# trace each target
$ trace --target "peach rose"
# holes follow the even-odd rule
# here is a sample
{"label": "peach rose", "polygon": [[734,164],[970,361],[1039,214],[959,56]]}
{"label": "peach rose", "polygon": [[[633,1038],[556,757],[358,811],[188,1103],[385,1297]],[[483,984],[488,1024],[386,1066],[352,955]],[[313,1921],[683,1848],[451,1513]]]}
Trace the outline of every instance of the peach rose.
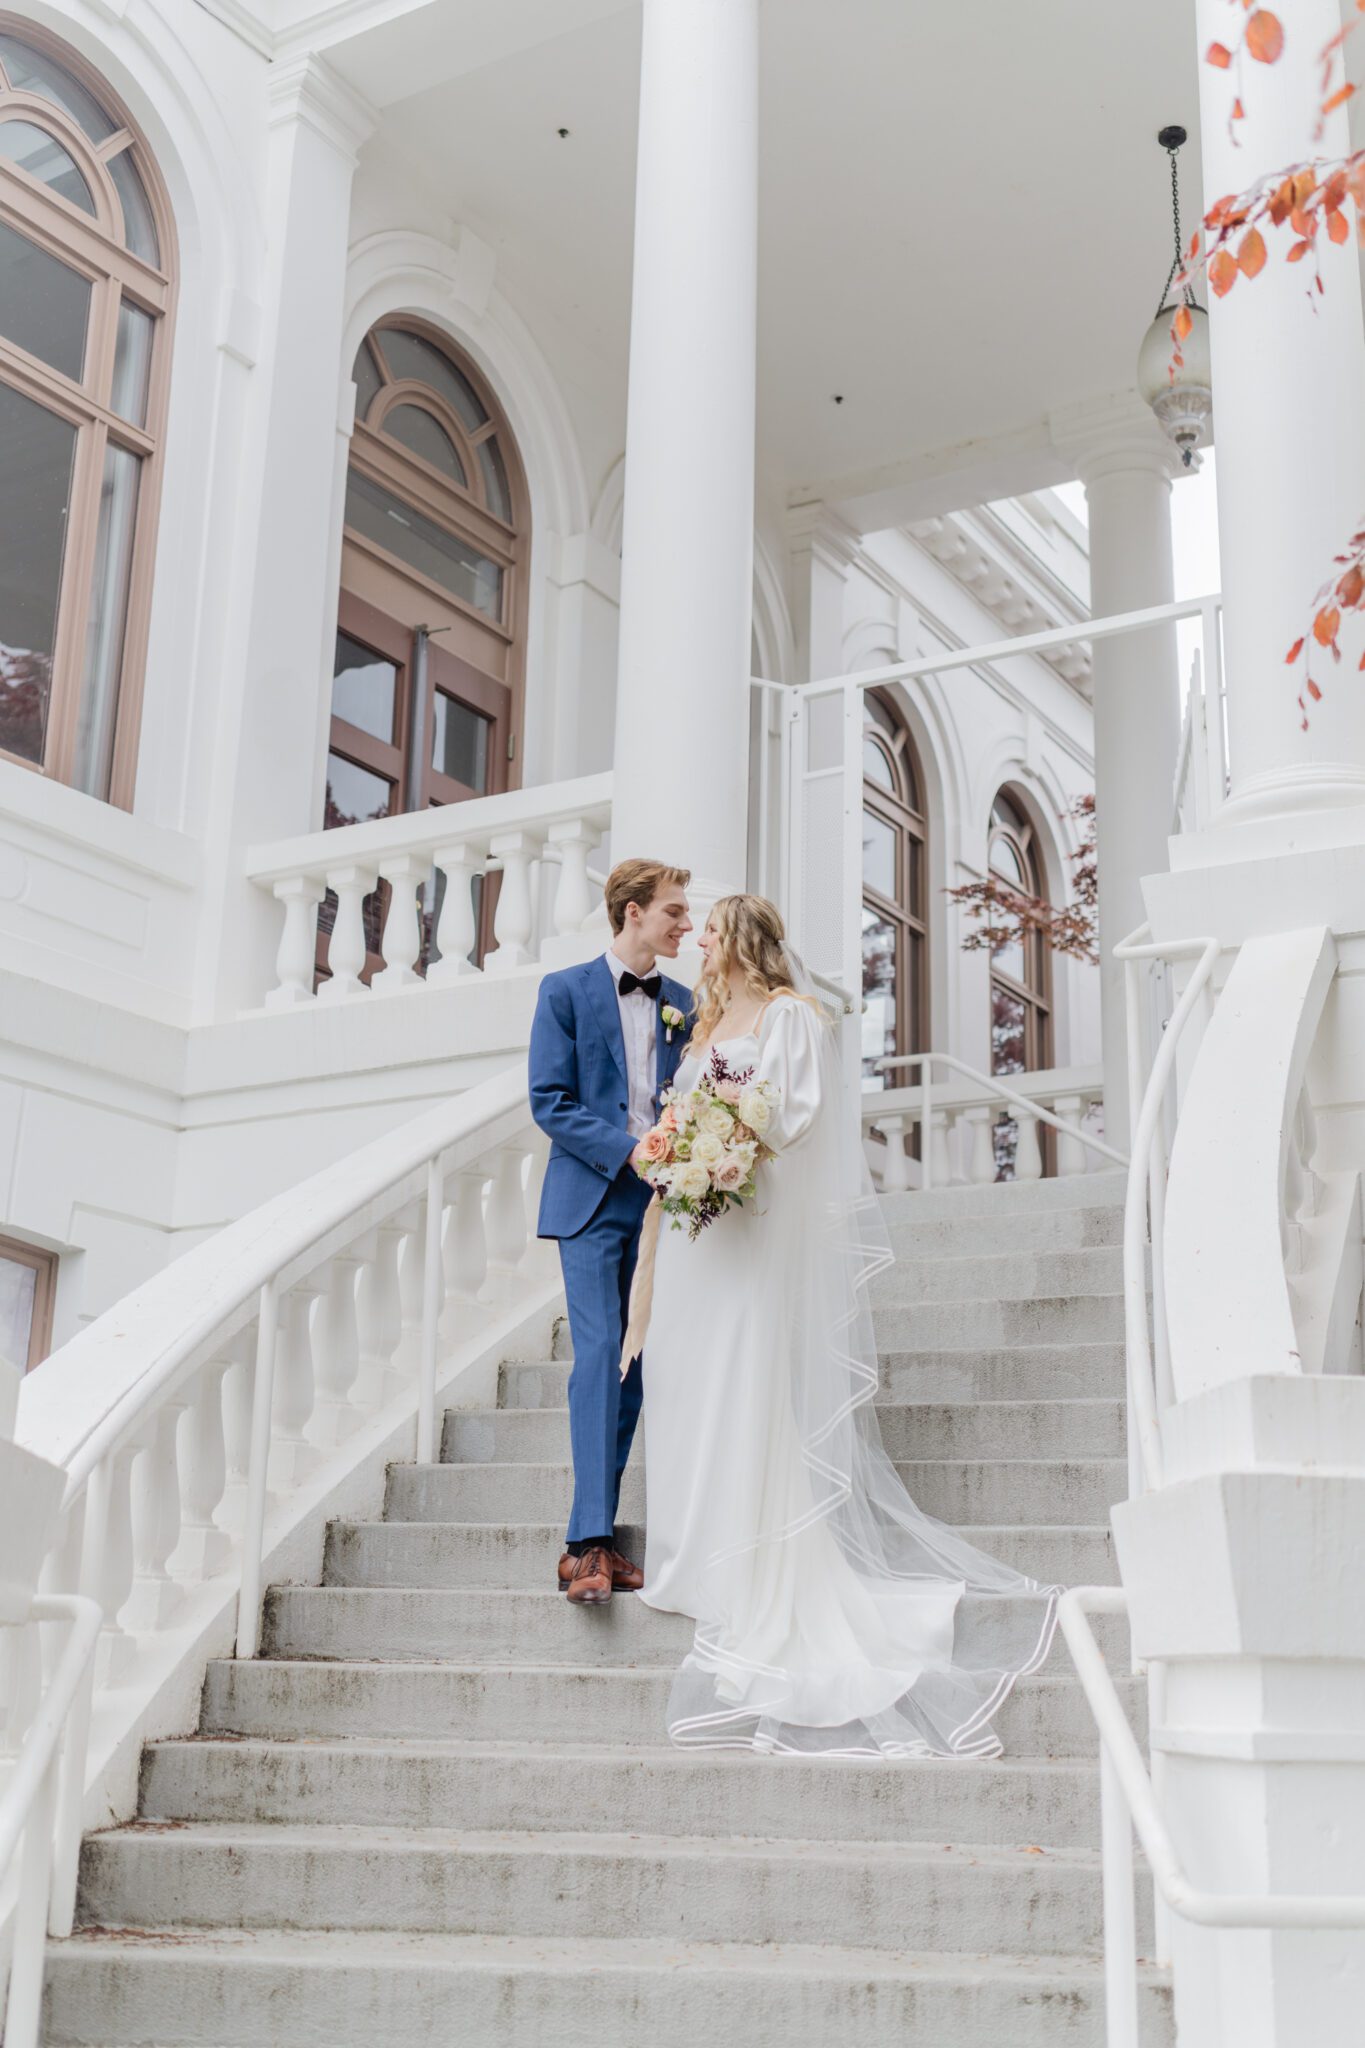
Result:
{"label": "peach rose", "polygon": [[714,1185],[720,1192],[737,1192],[743,1185],[747,1177],[747,1171],[743,1161],[731,1155],[715,1168],[712,1176]]}
{"label": "peach rose", "polygon": [[640,1140],[640,1151],[642,1160],[649,1164],[665,1163],[671,1155],[672,1147],[671,1134],[661,1127],[655,1127]]}
{"label": "peach rose", "polygon": [[674,1109],[670,1106],[665,1108],[659,1119],[658,1129],[671,1133],[675,1133],[679,1127]]}

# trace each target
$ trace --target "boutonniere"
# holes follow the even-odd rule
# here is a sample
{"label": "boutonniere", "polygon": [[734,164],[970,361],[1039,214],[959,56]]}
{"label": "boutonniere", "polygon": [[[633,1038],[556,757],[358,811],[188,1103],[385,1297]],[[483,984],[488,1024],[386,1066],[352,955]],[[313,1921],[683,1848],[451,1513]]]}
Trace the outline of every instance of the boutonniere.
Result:
{"label": "boutonniere", "polygon": [[685,1020],[680,1010],[672,1004],[664,1004],[661,1009],[661,1015],[666,1031],[666,1042],[671,1044],[674,1030],[682,1030]]}

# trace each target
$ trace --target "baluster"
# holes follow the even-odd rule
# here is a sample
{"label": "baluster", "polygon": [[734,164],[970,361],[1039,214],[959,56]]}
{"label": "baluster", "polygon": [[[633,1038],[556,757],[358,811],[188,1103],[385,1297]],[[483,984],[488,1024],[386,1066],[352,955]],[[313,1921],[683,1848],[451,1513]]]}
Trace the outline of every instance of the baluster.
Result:
{"label": "baluster", "polygon": [[990,1107],[982,1105],[970,1108],[963,1112],[962,1120],[970,1137],[969,1145],[965,1146],[966,1156],[965,1163],[968,1180],[973,1185],[993,1184],[997,1175],[993,1135],[994,1112]]}
{"label": "baluster", "polygon": [[275,882],[272,893],[283,908],[283,924],[276,960],[277,985],[265,996],[266,1009],[288,1008],[313,1000],[316,952],[316,908],[324,893],[321,883],[312,876],[299,876]]}
{"label": "baluster", "polygon": [[361,1368],[352,1395],[361,1412],[377,1413],[396,1390],[398,1382],[394,1364],[402,1334],[402,1312],[398,1261],[404,1230],[391,1221],[376,1227],[361,1268],[357,1290],[357,1315]]}
{"label": "baluster", "polygon": [[362,1254],[354,1247],[334,1256],[326,1270],[323,1294],[314,1321],[313,1333],[318,1403],[310,1433],[314,1441],[330,1446],[342,1443],[363,1419],[352,1398],[360,1366],[360,1346],[356,1293]]}
{"label": "baluster", "polygon": [[476,945],[477,929],[474,908],[474,881],[484,870],[484,857],[476,848],[464,843],[441,847],[433,853],[433,862],[446,878],[436,938],[441,958],[429,965],[426,978],[428,986],[443,986],[481,971],[469,957]]}
{"label": "baluster", "polygon": [[415,1381],[420,1362],[422,1313],[424,1280],[424,1230],[420,1204],[412,1204],[401,1213],[403,1237],[399,1250],[398,1266],[402,1332],[394,1361],[404,1382]]}
{"label": "baluster", "polygon": [[496,1156],[486,1222],[489,1264],[508,1273],[520,1263],[527,1245],[526,1214],[522,1170],[525,1147],[509,1146],[499,1150]]}
{"label": "baluster", "polygon": [[134,1564],[131,1512],[131,1471],[142,1441],[133,1439],[107,1457],[100,1472],[91,1475],[91,1487],[99,1481],[106,1490],[104,1511],[91,1519],[89,1503],[82,1560],[82,1591],[88,1591],[101,1607],[105,1619],[96,1650],[94,1681],[97,1687],[117,1687],[126,1676],[137,1656],[137,1642],[120,1624],[119,1615],[133,1588]]}
{"label": "baluster", "polygon": [[494,836],[490,842],[490,857],[501,862],[502,878],[494,920],[495,948],[486,956],[485,973],[505,972],[528,963],[531,958],[530,944],[534,927],[529,871],[538,850],[536,838],[530,832],[520,831]]}
{"label": "baluster", "polygon": [[971,1165],[974,1142],[974,1129],[969,1119],[969,1113],[964,1110],[956,1113],[953,1121],[950,1151],[952,1158],[952,1185],[961,1186],[971,1184]]}
{"label": "baluster", "polygon": [[887,1193],[906,1191],[910,1185],[909,1162],[905,1149],[904,1140],[906,1118],[902,1115],[879,1118],[876,1126],[886,1138],[885,1159],[882,1170],[882,1190]]}
{"label": "baluster", "polygon": [[1016,1181],[1038,1180],[1042,1175],[1042,1161],[1037,1118],[1031,1111],[1012,1109],[1011,1114],[1016,1125],[1017,1134],[1014,1170]]}
{"label": "baluster", "polygon": [[931,1148],[932,1187],[941,1188],[951,1185],[952,1175],[947,1142],[947,1112],[940,1110],[932,1111],[929,1121],[929,1141]]}
{"label": "baluster", "polygon": [[490,1177],[487,1167],[475,1167],[460,1171],[455,1177],[454,1198],[447,1211],[443,1247],[443,1263],[446,1286],[445,1307],[442,1320],[442,1333],[448,1340],[456,1334],[462,1307],[476,1301],[487,1274],[487,1251],[484,1214],[484,1190]]}
{"label": "baluster", "polygon": [[309,1275],[286,1294],[280,1305],[280,1329],[272,1414],[273,1432],[269,1464],[270,1486],[285,1494],[293,1490],[315,1470],[321,1454],[305,1433],[314,1409],[316,1395],[314,1358],[310,1326],[312,1304],[321,1288],[321,1276]]}
{"label": "baluster", "polygon": [[554,933],[543,941],[540,951],[543,962],[566,962],[581,958],[584,950],[583,930],[596,905],[587,872],[590,853],[601,840],[601,828],[583,819],[572,819],[550,825],[547,836],[549,846],[560,849],[560,865],[553,906]]}
{"label": "baluster", "polygon": [[124,1611],[125,1625],[136,1631],[164,1628],[183,1604],[184,1591],[169,1574],[168,1561],[180,1538],[181,1504],[177,1438],[179,1422],[189,1404],[183,1394],[163,1399],[150,1422],[148,1437],[134,1463],[131,1490],[131,1517],[134,1583]]}
{"label": "baluster", "polygon": [[[1059,1178],[1085,1173],[1088,1149],[1077,1137],[1068,1132],[1057,1131],[1056,1136],[1056,1170]],[[1082,1095],[1077,1094],[1058,1097],[1050,1106],[1058,1117],[1065,1121],[1079,1124],[1083,1116],[1084,1104]]]}
{"label": "baluster", "polygon": [[181,1476],[182,1532],[174,1561],[177,1569],[193,1582],[211,1579],[226,1568],[232,1553],[231,1535],[215,1521],[215,1513],[226,1492],[227,1476],[224,1419],[224,1380],[233,1363],[227,1351],[208,1362],[197,1376],[180,1427],[179,1458]]}
{"label": "baluster", "polygon": [[529,1237],[536,1236],[541,1198],[549,1157],[549,1141],[544,1133],[537,1132],[529,1145],[530,1166],[525,1190],[524,1207]]}
{"label": "baluster", "polygon": [[226,1489],[220,1511],[223,1523],[236,1541],[241,1531],[249,1469],[255,1367],[256,1333],[254,1322],[238,1333],[225,1349],[230,1362],[223,1389],[224,1448],[227,1471]]}
{"label": "baluster", "polygon": [[418,890],[430,877],[430,863],[426,857],[407,854],[380,863],[379,874],[390,886],[390,900],[382,938],[382,952],[386,964],[370,984],[374,990],[386,993],[415,985],[421,980],[415,968],[421,952],[422,934]]}
{"label": "baluster", "polygon": [[318,1000],[332,1002],[360,993],[364,985],[359,978],[368,958],[363,909],[364,901],[376,885],[374,868],[352,864],[327,872],[327,884],[337,895],[338,905],[328,951],[329,978],[318,989]]}

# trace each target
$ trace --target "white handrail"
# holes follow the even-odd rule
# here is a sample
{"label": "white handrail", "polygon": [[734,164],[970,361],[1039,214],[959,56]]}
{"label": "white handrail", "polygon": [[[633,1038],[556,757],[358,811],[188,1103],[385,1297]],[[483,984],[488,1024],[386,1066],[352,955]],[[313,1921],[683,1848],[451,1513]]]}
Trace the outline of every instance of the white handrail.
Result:
{"label": "white handrail", "polygon": [[1365,1895],[1212,1893],[1191,1883],[1157,1804],[1155,1790],[1087,1616],[1094,1614],[1127,1615],[1129,1598],[1122,1587],[1080,1587],[1066,1591],[1059,1604],[1059,1623],[1099,1732],[1101,1747],[1101,1846],[1104,1902],[1107,2048],[1138,2048],[1138,2029],[1132,1832],[1135,1828],[1160,1896],[1172,1912],[1204,1927],[1347,1931],[1365,1928]]}
{"label": "white handrail", "polygon": [[[1161,1486],[1163,1474],[1159,1393],[1148,1335],[1146,1248],[1151,1235],[1153,1318],[1159,1333],[1159,1355],[1166,1357],[1162,1231],[1166,1168],[1163,1110],[1181,1036],[1209,982],[1222,945],[1215,937],[1151,943],[1147,923],[1114,948],[1114,956],[1125,963],[1132,1142],[1125,1199],[1123,1251],[1127,1382],[1130,1416],[1130,1493]],[[1143,1031],[1137,970],[1143,961],[1194,959],[1197,963],[1165,1029],[1139,1099]]]}
{"label": "white handrail", "polygon": [[50,1684],[43,1697],[0,1800],[0,1886],[22,1839],[23,1849],[3,2037],[8,2048],[36,2048],[39,2039],[46,1935],[54,1896],[54,1826],[59,1808],[70,1804],[69,1780],[81,1777],[89,1717],[94,1649],[103,1617],[96,1601],[78,1596],[44,1595],[33,1598],[25,1628],[47,1621],[69,1621],[70,1632]]}
{"label": "white handrail", "polygon": [[1035,1118],[1123,1167],[1129,1164],[1128,1156],[1076,1123],[1057,1116],[1038,1103],[1002,1082],[998,1076],[989,1076],[950,1054],[932,1051],[885,1057],[877,1062],[878,1070],[919,1066],[923,1069],[920,1110],[922,1190],[932,1188],[931,1146],[929,1140],[932,1129],[932,1069],[935,1062],[958,1073],[980,1087],[991,1098],[1007,1102],[1030,1117]]}

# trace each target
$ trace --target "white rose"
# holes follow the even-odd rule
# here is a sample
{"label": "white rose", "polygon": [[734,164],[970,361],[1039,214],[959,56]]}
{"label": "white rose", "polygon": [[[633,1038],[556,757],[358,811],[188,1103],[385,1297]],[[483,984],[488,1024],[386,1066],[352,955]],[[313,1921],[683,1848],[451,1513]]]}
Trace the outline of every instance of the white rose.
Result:
{"label": "white rose", "polygon": [[742,1178],[747,1179],[754,1167],[756,1156],[756,1149],[754,1145],[745,1143],[732,1147],[728,1157],[738,1163],[742,1169]]}
{"label": "white rose", "polygon": [[739,1120],[761,1136],[767,1129],[771,1121],[772,1109],[766,1095],[756,1088],[744,1091],[739,1104]]}
{"label": "white rose", "polygon": [[725,1146],[722,1138],[704,1127],[700,1135],[694,1140],[691,1150],[692,1161],[701,1163],[709,1169],[717,1165],[725,1156]]}
{"label": "white rose", "polygon": [[673,1177],[673,1193],[680,1197],[696,1200],[704,1196],[710,1188],[710,1177],[707,1167],[694,1159],[681,1164],[675,1169]]}
{"label": "white rose", "polygon": [[705,1133],[712,1134],[722,1139],[727,1138],[733,1127],[734,1119],[729,1110],[722,1106],[713,1104],[702,1113],[698,1120],[700,1130]]}

